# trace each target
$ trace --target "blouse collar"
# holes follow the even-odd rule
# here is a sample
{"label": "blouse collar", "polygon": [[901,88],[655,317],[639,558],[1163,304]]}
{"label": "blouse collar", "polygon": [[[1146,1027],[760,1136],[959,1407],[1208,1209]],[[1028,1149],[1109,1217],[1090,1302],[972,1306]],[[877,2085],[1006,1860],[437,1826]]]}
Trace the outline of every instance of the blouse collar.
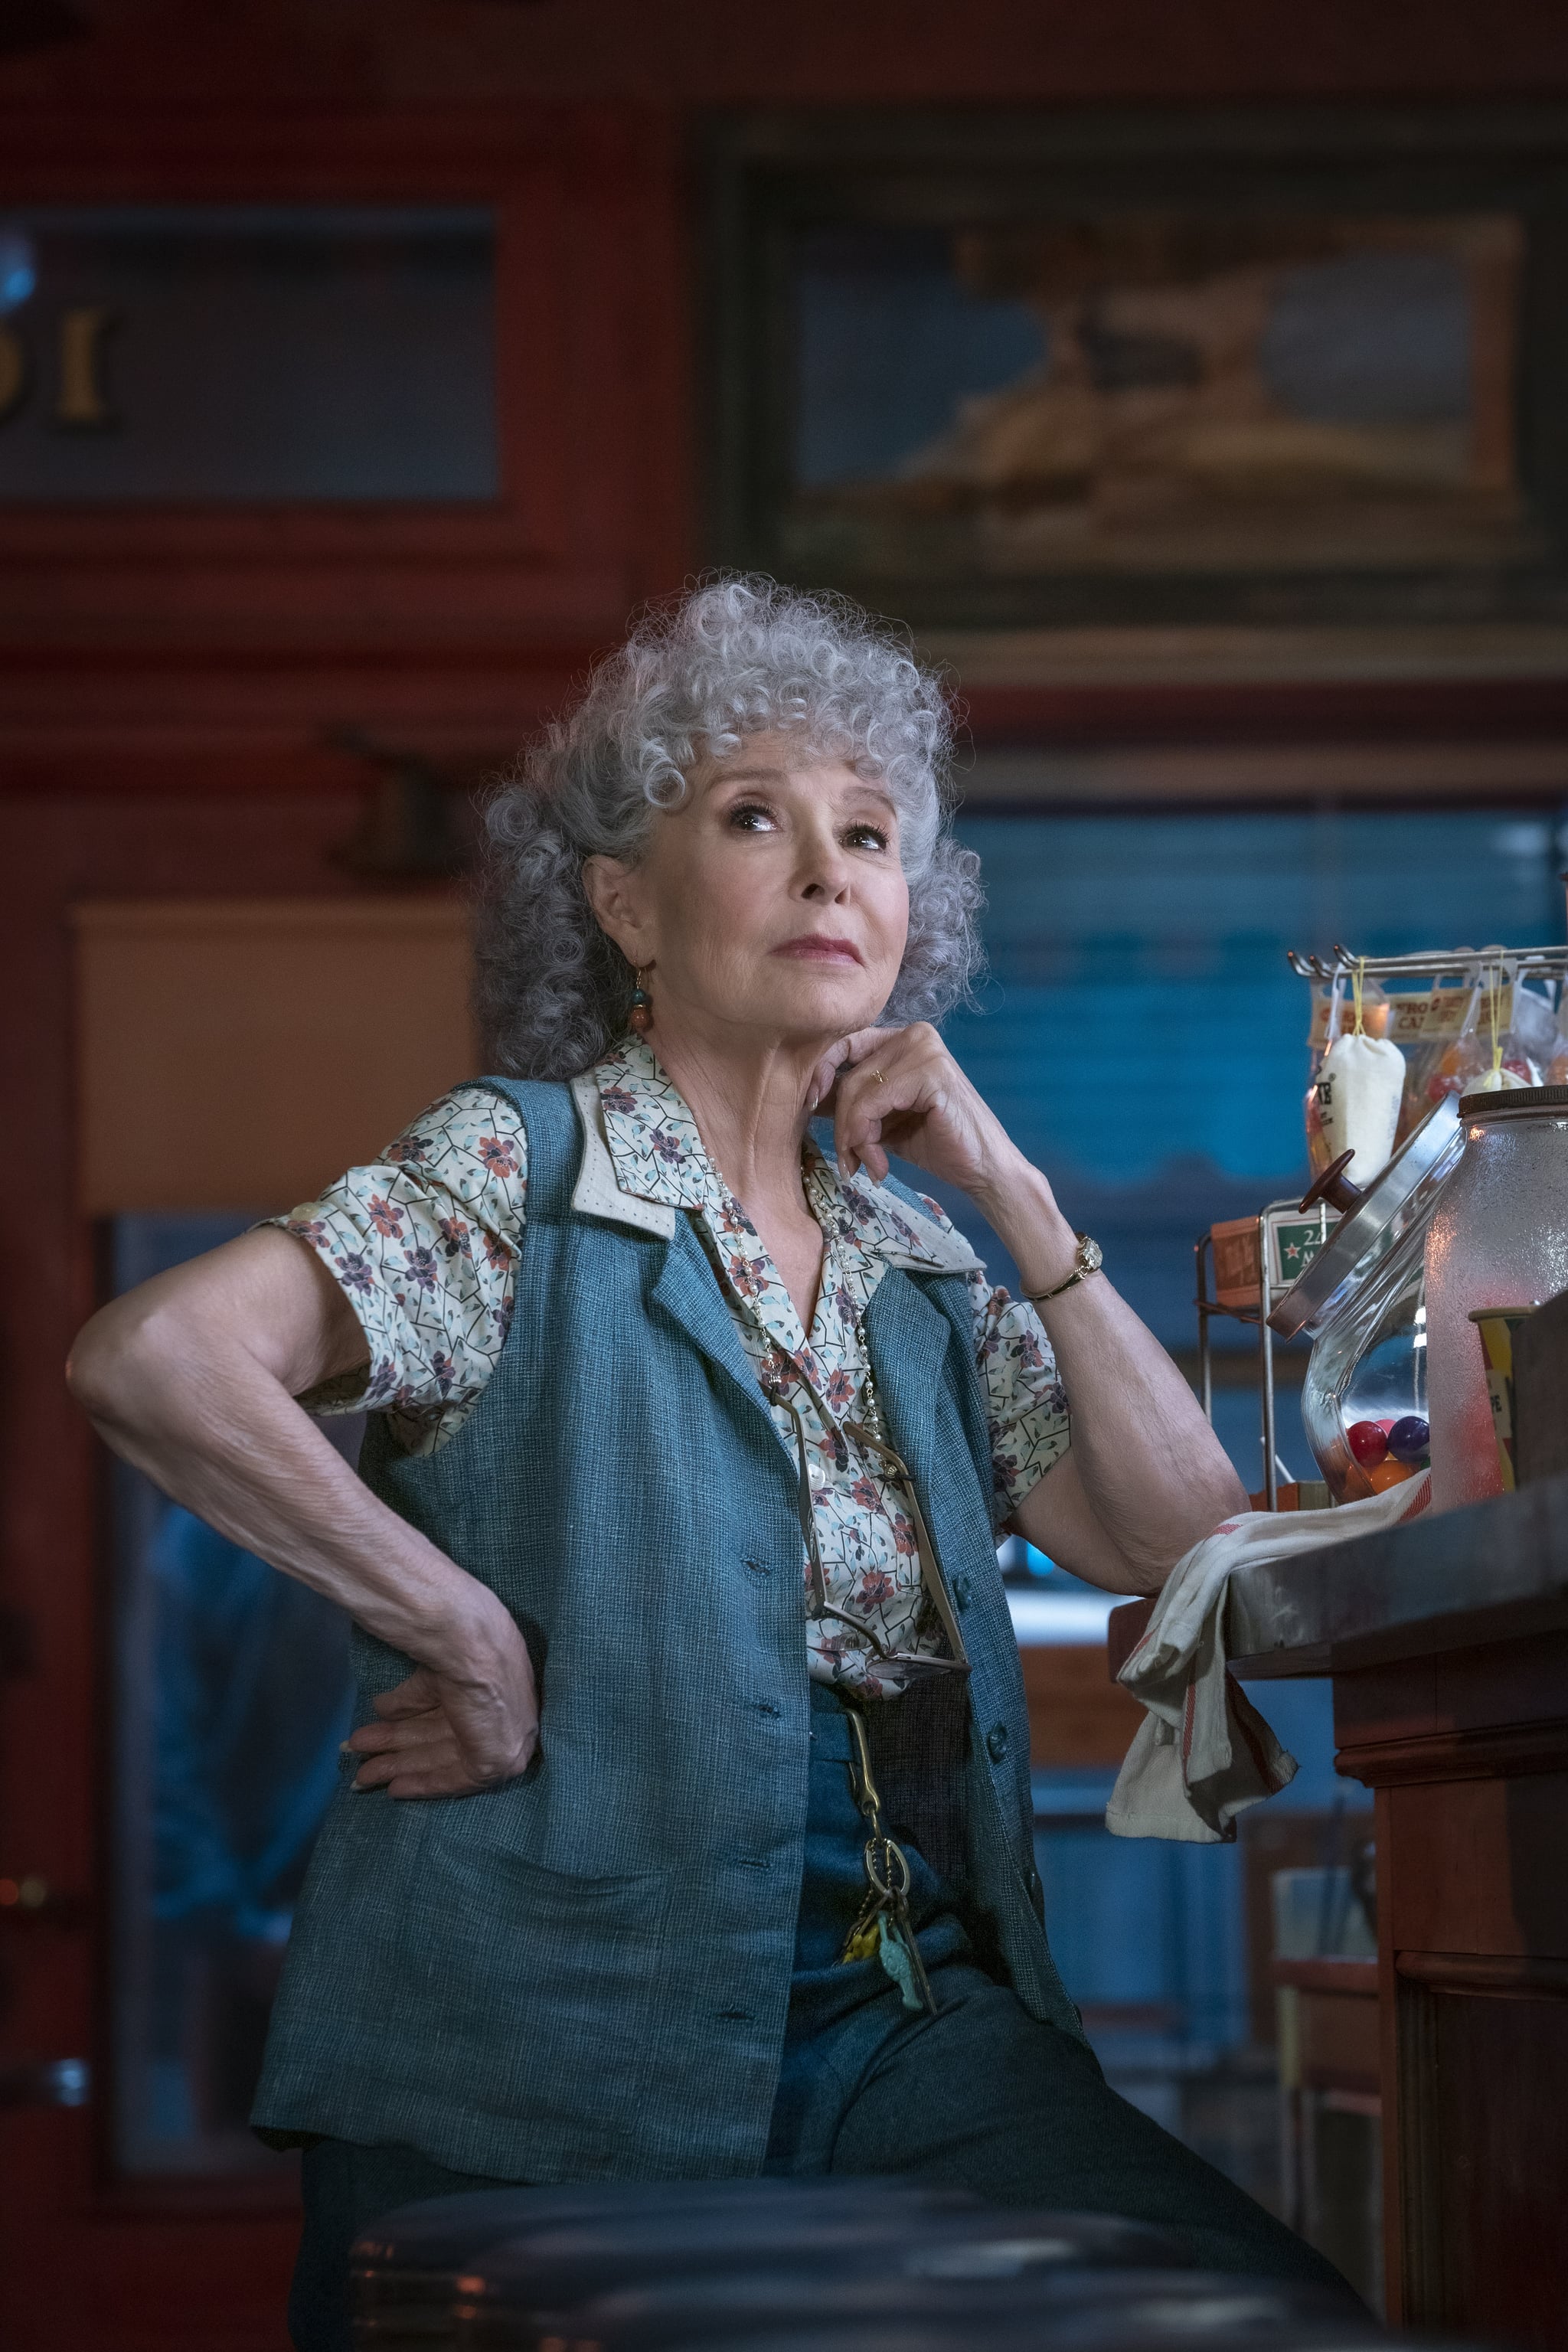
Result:
{"label": "blouse collar", "polygon": [[[690,1109],[645,1040],[628,1035],[572,1089],[584,1111],[595,1096],[608,1169],[598,1162],[586,1119],[584,1161],[577,1204],[615,1217],[611,1190],[631,1203],[657,1204],[667,1212],[697,1209],[721,1223],[732,1196],[707,1151]],[[830,1152],[809,1134],[805,1145],[805,1179],[809,1202],[828,1238],[902,1266],[937,1272],[969,1271],[980,1262],[934,1202],[924,1202],[923,1215],[863,1175],[844,1181]],[[651,1220],[633,1210],[623,1221],[646,1227]]]}

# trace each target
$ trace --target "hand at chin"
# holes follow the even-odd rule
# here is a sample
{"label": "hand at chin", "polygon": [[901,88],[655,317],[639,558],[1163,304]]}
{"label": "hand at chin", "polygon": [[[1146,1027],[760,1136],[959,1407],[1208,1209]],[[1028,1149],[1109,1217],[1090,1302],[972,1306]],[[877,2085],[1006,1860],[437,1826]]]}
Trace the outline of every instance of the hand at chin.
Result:
{"label": "hand at chin", "polygon": [[831,1112],[841,1175],[853,1176],[860,1168],[877,1182],[886,1176],[891,1150],[934,1176],[973,1194],[995,1184],[1017,1151],[931,1025],[921,1023],[897,1029],[868,1027],[837,1039],[818,1062],[814,1078],[820,1113]]}

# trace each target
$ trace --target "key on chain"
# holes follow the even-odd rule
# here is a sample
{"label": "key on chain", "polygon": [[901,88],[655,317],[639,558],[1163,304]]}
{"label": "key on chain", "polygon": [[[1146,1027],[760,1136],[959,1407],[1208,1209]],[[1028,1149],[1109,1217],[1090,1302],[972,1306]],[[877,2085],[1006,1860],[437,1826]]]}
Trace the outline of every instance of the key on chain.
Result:
{"label": "key on chain", "polygon": [[904,2008],[937,2015],[938,2008],[917,1943],[907,1900],[912,1877],[906,1854],[882,1826],[880,1799],[872,1775],[866,1727],[858,1708],[846,1702],[853,1751],[850,1766],[855,1800],[870,1832],[863,1850],[863,1864],[868,1883],[868,1893],[840,1956],[842,1963],[877,1957],[889,1976],[899,1985]]}

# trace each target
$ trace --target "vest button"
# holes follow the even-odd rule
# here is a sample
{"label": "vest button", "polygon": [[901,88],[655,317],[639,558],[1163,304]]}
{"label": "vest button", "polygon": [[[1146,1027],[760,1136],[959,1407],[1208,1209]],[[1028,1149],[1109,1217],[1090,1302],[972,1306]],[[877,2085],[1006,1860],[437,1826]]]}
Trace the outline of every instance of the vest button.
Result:
{"label": "vest button", "polygon": [[958,1610],[964,1611],[969,1607],[972,1596],[972,1580],[966,1574],[960,1574],[952,1580],[952,1591],[954,1603]]}
{"label": "vest button", "polygon": [[992,1759],[996,1762],[1002,1761],[1007,1754],[1009,1744],[1009,1735],[1005,1724],[999,1722],[992,1727],[986,1736],[986,1747]]}

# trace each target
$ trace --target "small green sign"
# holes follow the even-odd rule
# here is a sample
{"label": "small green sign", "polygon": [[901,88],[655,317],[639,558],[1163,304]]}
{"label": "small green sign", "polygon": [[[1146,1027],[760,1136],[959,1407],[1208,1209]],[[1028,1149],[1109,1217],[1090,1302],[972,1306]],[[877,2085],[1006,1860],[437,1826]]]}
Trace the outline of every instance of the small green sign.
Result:
{"label": "small green sign", "polygon": [[1277,1223],[1271,1227],[1274,1258],[1271,1278],[1274,1287],[1288,1286],[1295,1283],[1321,1252],[1328,1236],[1317,1219]]}

